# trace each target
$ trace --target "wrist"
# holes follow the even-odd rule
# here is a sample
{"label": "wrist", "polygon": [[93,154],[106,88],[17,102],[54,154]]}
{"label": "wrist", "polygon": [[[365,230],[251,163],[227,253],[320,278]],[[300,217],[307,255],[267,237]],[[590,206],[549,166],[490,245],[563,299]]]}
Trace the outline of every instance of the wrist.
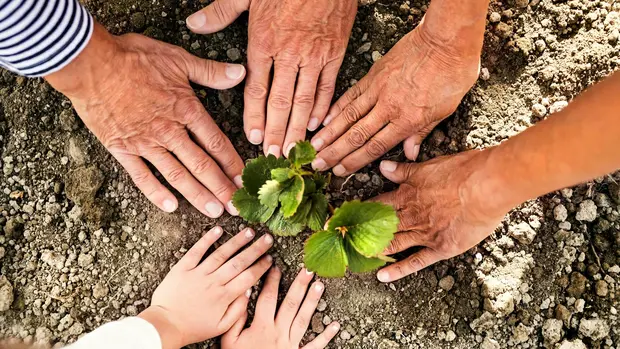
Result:
{"label": "wrist", "polygon": [[155,327],[160,337],[162,345],[162,349],[178,349],[189,343],[184,343],[182,332],[178,328],[170,318],[169,311],[162,307],[158,306],[151,306],[139,314],[138,317],[148,322]]}
{"label": "wrist", "polygon": [[78,99],[86,97],[98,90],[100,83],[106,79],[107,75],[111,74],[114,70],[109,68],[114,62],[114,57],[118,54],[119,48],[114,36],[109,33],[104,27],[96,22],[93,34],[89,42],[83,51],[69,64],[59,71],[45,77],[48,83],[58,91],[62,93],[70,99],[76,98]]}

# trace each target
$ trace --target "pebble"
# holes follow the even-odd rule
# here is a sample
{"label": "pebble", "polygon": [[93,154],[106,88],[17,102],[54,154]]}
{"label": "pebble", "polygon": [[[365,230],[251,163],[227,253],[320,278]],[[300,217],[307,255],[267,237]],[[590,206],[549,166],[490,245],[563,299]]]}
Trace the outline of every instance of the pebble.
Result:
{"label": "pebble", "polygon": [[108,294],[109,293],[109,289],[106,284],[101,283],[97,283],[93,288],[93,296],[97,299],[101,299],[105,298]]}
{"label": "pebble", "polygon": [[585,300],[583,299],[578,299],[577,301],[576,299],[574,306],[577,313],[581,313],[584,311],[585,307]]}
{"label": "pebble", "polygon": [[376,62],[380,60],[383,56],[380,52],[376,51],[373,51],[371,55],[373,62]]}
{"label": "pebble", "polygon": [[494,339],[489,337],[485,337],[480,346],[480,349],[500,349],[500,346],[498,342]]}
{"label": "pebble", "polygon": [[553,114],[561,111],[566,107],[568,106],[568,102],[566,101],[558,101],[554,103],[553,103],[550,108],[550,114]]}
{"label": "pebble", "polygon": [[370,181],[371,179],[370,175],[369,175],[366,173],[359,173],[355,174],[355,180],[361,183],[366,183]]}
{"label": "pebble", "polygon": [[311,327],[313,332],[319,334],[323,332],[325,328],[326,325],[323,324],[321,314],[317,313],[312,317],[311,322]]}
{"label": "pebble", "polygon": [[582,336],[590,338],[593,340],[600,340],[608,336],[610,328],[606,321],[602,319],[581,319],[579,326],[579,332]]}
{"label": "pebble", "polygon": [[331,319],[328,315],[325,315],[323,318],[323,324],[326,326],[330,324],[331,324],[332,320]]}
{"label": "pebble", "polygon": [[600,297],[605,297],[608,295],[609,289],[607,282],[603,280],[598,280],[595,285],[596,294]]}
{"label": "pebble", "polygon": [[576,219],[580,221],[593,222],[597,217],[597,207],[593,200],[585,200],[580,204],[576,215]]}
{"label": "pebble", "polygon": [[448,342],[451,342],[455,340],[456,338],[456,333],[451,330],[449,330],[446,334],[445,340]]}
{"label": "pebble", "polygon": [[325,300],[323,299],[321,299],[318,304],[317,306],[317,310],[320,312],[322,312],[326,310],[327,306],[327,304]]}
{"label": "pebble", "polygon": [[57,252],[48,250],[46,250],[42,252],[41,256],[41,260],[50,266],[55,268],[59,270],[63,269],[66,260],[65,256]]}
{"label": "pebble", "polygon": [[240,60],[241,58],[241,53],[239,49],[237,48],[230,48],[232,49],[228,49],[226,53],[228,58],[232,61],[234,62]]}
{"label": "pebble", "polygon": [[562,338],[564,334],[563,331],[563,324],[562,320],[554,319],[547,319],[544,323],[542,329],[542,335],[544,339],[546,344],[554,344],[559,342]]}
{"label": "pebble", "polygon": [[342,330],[340,333],[340,338],[343,340],[347,340],[351,339],[351,334],[346,330]]}
{"label": "pebble", "polygon": [[0,312],[4,312],[10,308],[14,300],[13,286],[5,276],[0,276]]}
{"label": "pebble", "polygon": [[357,53],[358,54],[362,54],[367,52],[370,51],[372,44],[371,42],[367,42],[358,48]]}
{"label": "pebble", "polygon": [[501,21],[501,14],[497,12],[492,12],[489,17],[489,21],[492,23],[497,23]]}
{"label": "pebble", "polygon": [[573,272],[570,277],[570,284],[566,291],[569,296],[577,298],[581,296],[585,292],[588,279],[579,272]]}
{"label": "pebble", "polygon": [[530,225],[530,224],[523,222],[516,225],[509,226],[508,231],[509,235],[517,240],[521,243],[526,245],[531,244],[535,237],[536,233]]}
{"label": "pebble", "polygon": [[6,254],[5,249],[4,247],[0,247],[0,259],[2,259],[5,255]]}
{"label": "pebble", "polygon": [[587,347],[580,339],[576,339],[572,341],[564,340],[558,349],[587,349]]}
{"label": "pebble", "polygon": [[446,291],[450,291],[453,287],[455,283],[454,277],[453,277],[450,275],[448,275],[440,280],[439,283],[439,287],[444,290]]}
{"label": "pebble", "polygon": [[94,258],[92,255],[83,253],[79,255],[78,260],[78,264],[79,266],[84,268],[89,266],[93,264]]}
{"label": "pebble", "polygon": [[563,204],[558,204],[554,209],[554,217],[556,221],[563,222],[568,218],[568,212],[566,208]]}
{"label": "pebble", "polygon": [[540,118],[546,116],[547,112],[547,110],[545,106],[537,103],[532,106],[532,111],[535,116]]}

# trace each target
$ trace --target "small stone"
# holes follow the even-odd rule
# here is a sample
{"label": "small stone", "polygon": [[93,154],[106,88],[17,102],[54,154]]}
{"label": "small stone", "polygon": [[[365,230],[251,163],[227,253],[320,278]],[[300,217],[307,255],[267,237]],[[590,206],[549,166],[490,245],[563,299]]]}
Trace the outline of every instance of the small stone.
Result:
{"label": "small stone", "polygon": [[79,255],[78,260],[78,264],[79,266],[84,268],[89,266],[93,264],[94,258],[92,255],[83,253]]}
{"label": "small stone", "polygon": [[508,230],[508,234],[515,239],[521,243],[526,245],[531,244],[535,237],[536,233],[530,225],[527,222],[523,222],[516,225],[511,225]]}
{"label": "small stone", "polygon": [[139,30],[143,29],[146,25],[146,17],[143,12],[138,12],[131,15],[130,21],[133,26],[135,29]]}
{"label": "small stone", "polygon": [[563,222],[568,218],[568,212],[566,208],[563,204],[558,204],[554,209],[554,217],[556,221]]}
{"label": "small stone", "polygon": [[596,294],[600,297],[606,297],[608,294],[609,290],[607,282],[604,280],[598,280],[595,285]]}
{"label": "small stone", "polygon": [[1,247],[0,245],[0,259],[2,259],[5,255],[6,253],[4,247]]}
{"label": "small stone", "polygon": [[545,106],[537,103],[532,106],[532,111],[535,116],[541,118],[547,115],[547,110]]}
{"label": "small stone", "polygon": [[501,14],[497,12],[492,12],[489,17],[489,21],[492,23],[497,23],[501,21]]}
{"label": "small stone", "polygon": [[576,215],[576,219],[580,221],[592,222],[596,220],[597,214],[597,207],[593,200],[585,200],[580,204]]}
{"label": "small stone", "polygon": [[317,313],[312,317],[311,322],[311,327],[313,332],[319,334],[323,332],[325,328],[325,326],[322,321],[322,317],[321,314]]}
{"label": "small stone", "polygon": [[574,306],[577,313],[581,313],[584,311],[585,305],[585,300],[583,299],[579,299],[575,301]]}
{"label": "small stone", "polygon": [[454,277],[450,275],[449,275],[447,276],[446,276],[439,281],[439,287],[444,290],[446,291],[450,291],[453,287],[455,283]]}
{"label": "small stone", "polygon": [[382,58],[383,56],[380,52],[376,51],[373,51],[371,55],[373,62],[376,62]]}
{"label": "small stone", "polygon": [[553,103],[550,108],[550,114],[554,114],[561,111],[566,107],[568,106],[568,102],[566,101],[558,101],[554,103]]}
{"label": "small stone", "polygon": [[572,314],[569,309],[565,306],[561,304],[558,304],[555,309],[555,318],[562,321],[564,325],[564,326],[568,327],[570,324],[570,320],[572,316]]}
{"label": "small stone", "polygon": [[35,340],[40,343],[48,343],[52,342],[53,336],[53,335],[52,331],[45,327],[38,327],[35,332]]}
{"label": "small stone", "polygon": [[13,287],[9,281],[3,274],[0,278],[0,312],[4,312],[10,308],[14,300]]}
{"label": "small stone", "polygon": [[542,329],[542,334],[546,344],[554,344],[559,342],[562,338],[564,334],[563,327],[563,321],[556,319],[547,319],[544,323]]}
{"label": "small stone", "polygon": [[323,318],[323,323],[326,327],[327,326],[332,322],[331,318],[327,315],[326,314]]}
{"label": "small stone", "polygon": [[47,250],[46,250],[42,252],[41,256],[41,260],[50,266],[59,270],[63,269],[65,264],[66,258],[65,256],[55,251]]}
{"label": "small stone", "polygon": [[322,312],[326,310],[327,306],[327,304],[325,300],[321,299],[318,304],[317,307],[317,311]]}
{"label": "small stone", "polygon": [[105,298],[108,294],[109,293],[109,289],[106,284],[101,283],[97,283],[93,288],[93,296],[97,299],[101,299]]}
{"label": "small stone", "polygon": [[581,319],[579,327],[579,332],[582,336],[590,338],[595,341],[603,339],[609,335],[610,328],[606,321],[602,319]]}
{"label": "small stone", "polygon": [[78,336],[84,332],[84,328],[82,324],[78,322],[75,322],[69,329],[68,331],[70,335],[74,336]]}
{"label": "small stone", "polygon": [[585,291],[588,279],[579,272],[573,272],[570,277],[570,284],[566,291],[568,295],[575,298],[579,298]]}
{"label": "small stone", "polygon": [[572,341],[565,340],[563,341],[558,349],[587,349],[587,347],[580,339],[576,339]]}
{"label": "small stone", "polygon": [[62,130],[67,131],[73,131],[77,129],[78,125],[76,117],[72,109],[65,109],[60,113],[59,118],[59,122]]}
{"label": "small stone", "polygon": [[500,349],[500,346],[498,342],[494,339],[489,337],[485,337],[480,346],[480,349]]}
{"label": "small stone", "polygon": [[19,220],[15,218],[10,218],[5,225],[3,230],[4,230],[5,235],[9,238],[13,238],[18,237],[18,234],[22,234],[21,233],[23,229],[23,223]]}
{"label": "small stone", "polygon": [[484,81],[488,81],[490,78],[490,73],[488,69],[489,68],[482,68],[480,72],[480,79],[482,79]]}
{"label": "small stone", "polygon": [[496,25],[496,31],[499,37],[503,39],[506,39],[513,35],[513,28],[509,25],[503,22],[501,22]]}
{"label": "small stone", "polygon": [[366,173],[359,173],[355,174],[355,180],[361,183],[366,183],[370,181],[371,177]]}
{"label": "small stone", "polygon": [[446,334],[445,340],[448,342],[451,342],[455,340],[456,338],[456,333],[451,330],[449,330]]}
{"label": "small stone", "polygon": [[521,323],[513,330],[513,334],[512,338],[515,343],[522,343],[526,342],[529,338],[531,333],[532,333],[532,328],[526,326],[522,323]]}
{"label": "small stone", "polygon": [[367,52],[370,51],[372,44],[371,42],[367,42],[358,48],[357,53],[358,54],[362,54]]}
{"label": "small stone", "polygon": [[232,49],[228,49],[227,52],[226,52],[229,59],[234,62],[239,61],[241,58],[241,53],[239,49],[237,48],[230,48]]}

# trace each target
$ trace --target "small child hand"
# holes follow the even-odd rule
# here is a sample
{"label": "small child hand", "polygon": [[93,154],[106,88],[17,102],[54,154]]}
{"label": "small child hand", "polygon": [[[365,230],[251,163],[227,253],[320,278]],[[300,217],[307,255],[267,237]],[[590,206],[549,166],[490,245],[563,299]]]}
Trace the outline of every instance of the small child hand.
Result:
{"label": "small child hand", "polygon": [[255,233],[250,229],[246,229],[231,239],[206,258],[202,263],[200,262],[210,246],[219,239],[223,232],[222,227],[215,227],[196,243],[172,269],[156,290],[153,296],[151,306],[138,316],[152,323],[158,331],[162,340],[163,349],[177,349],[190,344],[200,342],[220,335],[229,330],[246,312],[251,288],[272,265],[272,256],[262,256],[273,244],[273,236],[265,235],[252,245],[231,259],[234,254],[253,239]]}
{"label": "small child hand", "polygon": [[[243,330],[247,319],[247,313],[237,321],[233,327],[222,338],[222,349],[254,349],[259,343],[261,349],[300,349],[300,343],[309,326],[312,317],[324,290],[324,285],[318,281],[314,283],[306,296],[309,284],[313,278],[313,274],[308,272],[304,269],[299,274],[292,285],[276,317],[276,311],[278,295],[278,290],[281,274],[276,266],[269,273],[263,290],[258,299],[255,316],[250,328]],[[326,330],[302,349],[320,349],[325,348],[338,332],[340,326],[337,322],[332,322]]]}

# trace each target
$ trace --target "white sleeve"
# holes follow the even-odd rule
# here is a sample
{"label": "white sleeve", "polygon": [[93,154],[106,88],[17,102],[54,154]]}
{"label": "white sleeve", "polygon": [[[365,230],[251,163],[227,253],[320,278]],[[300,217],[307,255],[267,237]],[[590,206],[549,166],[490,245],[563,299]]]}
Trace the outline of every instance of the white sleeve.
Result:
{"label": "white sleeve", "polygon": [[155,327],[145,320],[137,317],[131,317],[119,321],[106,324],[79,339],[79,340],[64,349],[162,349],[162,345],[160,337]]}

